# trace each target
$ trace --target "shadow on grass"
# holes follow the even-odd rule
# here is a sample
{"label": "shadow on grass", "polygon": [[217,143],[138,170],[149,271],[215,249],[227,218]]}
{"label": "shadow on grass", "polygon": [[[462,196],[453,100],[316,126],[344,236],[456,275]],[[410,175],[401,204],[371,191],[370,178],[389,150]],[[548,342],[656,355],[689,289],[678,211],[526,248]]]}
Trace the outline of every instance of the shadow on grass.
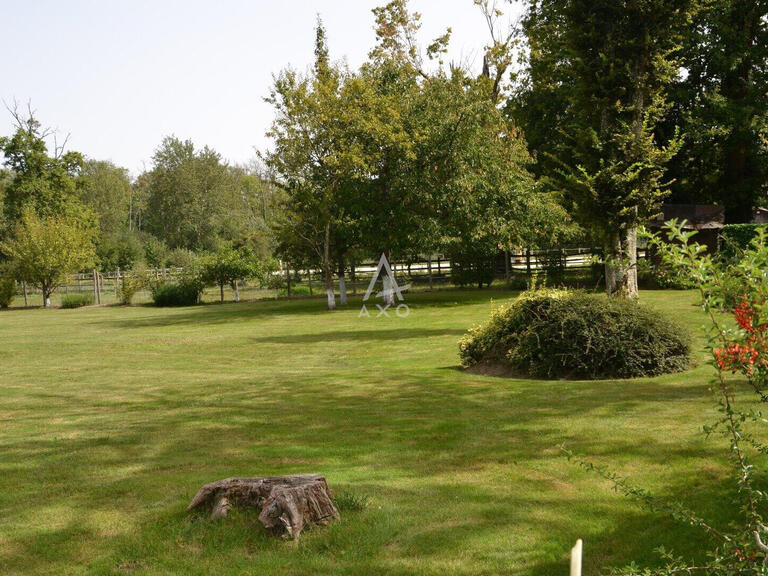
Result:
{"label": "shadow on grass", "polygon": [[[624,505],[604,485],[605,495],[596,505],[593,494],[583,492],[584,476],[564,459],[557,472],[541,476],[541,467],[550,465],[559,443],[577,444],[579,452],[610,466],[618,458],[639,463],[705,461],[721,452],[668,443],[663,437],[638,439],[617,434],[610,442],[596,440],[590,428],[570,430],[565,425],[578,419],[587,424],[596,411],[616,417],[640,406],[688,401],[708,394],[699,384],[671,386],[662,381],[568,383],[519,381],[506,390],[491,387],[485,382],[454,382],[455,373],[444,371],[445,378],[413,379],[375,394],[349,394],[340,389],[305,386],[279,390],[273,386],[254,390],[247,400],[216,391],[192,404],[182,391],[148,405],[127,406],[119,413],[129,421],[122,426],[107,425],[88,430],[90,437],[3,443],[6,460],[23,464],[5,468],[3,485],[28,487],[33,479],[45,481],[46,490],[23,497],[33,516],[60,505],[63,496],[74,520],[21,537],[23,553],[38,559],[23,561],[29,571],[55,560],[76,563],[80,549],[71,542],[100,538],[87,519],[94,511],[127,505],[138,525],[128,534],[115,536],[109,547],[113,567],[125,559],[153,567],[158,559],[193,566],[197,560],[212,562],[222,554],[256,562],[271,560],[293,569],[337,553],[336,548],[360,547],[360,564],[334,564],[340,573],[362,573],[380,570],[384,551],[397,550],[398,560],[416,565],[431,557],[437,567],[464,549],[477,565],[504,574],[503,534],[514,540],[518,529],[537,539],[537,545],[525,562],[525,573],[537,576],[565,573],[567,551],[578,536],[586,540],[587,573],[595,573],[606,564],[624,564],[633,558],[654,565],[653,549],[662,544],[688,555],[702,549],[703,539],[696,531]],[[370,512],[376,537],[364,533],[358,523],[343,523],[332,531],[315,530],[305,539],[310,551],[299,552],[269,540],[238,522],[227,528],[183,515],[183,508],[202,483],[233,475],[297,472],[311,470],[327,474],[331,485],[369,469],[364,487],[386,510]],[[677,478],[659,496],[695,501],[697,511],[723,525],[731,516],[721,475],[702,473],[692,496],[690,477]],[[611,529],[572,526],[571,519],[593,517]],[[95,397],[90,405],[79,405],[83,413],[109,409],[109,403]],[[0,509],[11,509],[19,495],[0,497]],[[265,417],[257,408],[266,399],[274,401]],[[491,480],[472,480],[489,469],[497,470]],[[494,534],[493,545],[478,540],[478,534]],[[516,391],[525,395],[525,407],[518,405]],[[109,472],[130,465],[130,474]],[[412,518],[413,509],[421,510],[425,517]],[[386,512],[399,519],[387,524]],[[518,487],[510,492],[504,483],[512,482]]]}
{"label": "shadow on grass", "polygon": [[[124,308],[137,313],[130,316],[107,320],[93,320],[89,324],[109,326],[127,329],[133,328],[162,327],[192,324],[217,324],[271,317],[282,314],[317,316],[338,314],[348,312],[357,313],[363,303],[361,295],[350,297],[348,307],[340,307],[334,312],[326,310],[324,301],[314,298],[282,300],[262,300],[237,303],[208,303],[190,307],[176,308],[157,308],[150,305]],[[490,289],[480,290],[460,289],[448,289],[432,292],[420,292],[408,296],[407,302],[414,312],[421,306],[428,308],[441,308],[456,307],[512,298],[520,293]],[[370,315],[374,316],[379,312],[371,305]]]}
{"label": "shadow on grass", "polygon": [[322,342],[357,341],[363,342],[374,341],[401,340],[405,339],[439,337],[446,336],[458,336],[463,334],[467,331],[460,329],[436,329],[405,328],[401,329],[343,330],[298,334],[268,336],[252,338],[252,342],[259,343],[292,344],[312,344]]}

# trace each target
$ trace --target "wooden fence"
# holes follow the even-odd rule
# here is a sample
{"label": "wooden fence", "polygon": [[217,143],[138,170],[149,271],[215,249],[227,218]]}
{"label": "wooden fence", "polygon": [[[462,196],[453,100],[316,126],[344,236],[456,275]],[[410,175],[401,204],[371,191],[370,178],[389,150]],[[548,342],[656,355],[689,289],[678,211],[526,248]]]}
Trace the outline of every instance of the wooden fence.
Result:
{"label": "wooden fence", "polygon": [[[594,264],[602,259],[601,250],[594,248],[565,248],[553,250],[525,250],[514,253],[501,251],[496,257],[480,261],[465,261],[450,259],[443,255],[422,256],[391,263],[394,274],[411,285],[413,290],[472,283],[459,276],[459,271],[468,263],[474,266],[485,266],[495,280],[502,280],[514,288],[524,288],[534,274],[545,274],[553,283],[574,284],[592,287],[599,281],[602,273],[600,267]],[[320,295],[325,293],[322,273],[316,269],[295,269],[285,265],[274,276],[269,288],[255,285],[251,282],[245,282],[239,291],[248,299]],[[113,271],[91,271],[72,275],[57,292],[59,297],[74,293],[92,293],[96,304],[117,303],[120,283],[128,272],[117,269]],[[377,266],[377,261],[347,263],[345,281],[348,292],[353,295],[366,289]],[[173,282],[184,272],[184,268],[160,268],[148,270],[150,274],[159,280]],[[37,305],[40,292],[22,283],[18,288],[19,301],[23,298],[24,305]],[[137,293],[136,302],[150,301],[149,291],[145,290]],[[225,290],[225,299],[233,299],[231,288]],[[212,299],[219,294],[217,289],[215,296],[212,292],[207,298]],[[338,277],[333,281],[338,290]],[[637,255],[642,258],[646,255],[641,251]]]}

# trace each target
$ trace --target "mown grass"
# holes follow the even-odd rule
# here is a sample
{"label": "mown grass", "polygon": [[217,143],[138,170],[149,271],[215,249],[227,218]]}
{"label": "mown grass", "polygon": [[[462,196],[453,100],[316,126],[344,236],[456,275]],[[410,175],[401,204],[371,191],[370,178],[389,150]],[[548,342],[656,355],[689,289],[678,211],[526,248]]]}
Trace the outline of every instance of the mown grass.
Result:
{"label": "mown grass", "polygon": [[[703,439],[700,425],[714,416],[700,328],[706,322],[691,292],[645,292],[642,300],[673,316],[695,334],[698,366],[685,373],[643,380],[584,382],[514,380],[471,375],[458,370],[457,340],[469,326],[484,319],[496,300],[512,295],[501,291],[448,291],[411,296],[409,318],[358,318],[359,301],[336,313],[325,312],[317,300],[261,302],[169,309],[108,307],[73,310],[11,310],[0,314],[0,574],[513,574],[541,576],[567,574],[567,552],[578,536],[585,540],[585,575],[598,574],[604,567],[629,562],[656,563],[654,548],[662,544],[686,555],[699,554],[706,540],[696,529],[675,524],[614,494],[603,481],[578,469],[559,453],[560,444],[627,475],[661,496],[680,499],[720,526],[734,515],[728,499],[734,496],[721,442]],[[295,473],[325,473],[332,488],[365,505],[347,507],[339,524],[305,533],[298,543],[264,536],[254,512],[242,511],[219,523],[184,511],[200,484],[229,476]]]}

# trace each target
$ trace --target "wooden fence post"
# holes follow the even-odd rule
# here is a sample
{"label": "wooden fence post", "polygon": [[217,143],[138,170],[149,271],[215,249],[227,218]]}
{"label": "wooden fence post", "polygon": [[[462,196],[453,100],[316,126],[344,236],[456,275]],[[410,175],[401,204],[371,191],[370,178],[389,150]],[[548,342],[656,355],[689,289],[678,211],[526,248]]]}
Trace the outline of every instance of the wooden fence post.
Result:
{"label": "wooden fence post", "polygon": [[530,276],[531,272],[531,251],[529,246],[528,248],[526,248],[525,256],[526,262],[526,271],[528,276]]}
{"label": "wooden fence post", "polygon": [[508,250],[504,250],[505,266],[505,280],[506,288],[509,289],[511,284],[510,267],[510,255]]}
{"label": "wooden fence post", "polygon": [[583,543],[581,539],[578,539],[574,547],[572,548],[571,553],[570,576],[582,576],[582,555]]}
{"label": "wooden fence post", "polygon": [[92,272],[93,276],[93,285],[95,300],[95,304],[101,304],[100,283],[99,278],[99,274],[95,268]]}

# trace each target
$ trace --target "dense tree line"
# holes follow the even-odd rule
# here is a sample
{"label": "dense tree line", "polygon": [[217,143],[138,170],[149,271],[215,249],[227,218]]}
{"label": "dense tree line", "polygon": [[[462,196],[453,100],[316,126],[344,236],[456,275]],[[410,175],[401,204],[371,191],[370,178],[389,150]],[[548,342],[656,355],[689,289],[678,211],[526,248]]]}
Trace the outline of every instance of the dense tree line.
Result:
{"label": "dense tree line", "polygon": [[501,250],[556,244],[576,231],[603,242],[606,286],[610,295],[636,296],[635,245],[637,229],[658,211],[663,201],[724,204],[728,222],[747,222],[766,195],[768,64],[768,0],[527,0],[520,27],[503,27],[503,0],[474,0],[491,31],[479,75],[446,59],[451,29],[424,48],[417,43],[421,16],[410,11],[406,0],[393,0],[373,11],[376,40],[365,62],[356,70],[331,58],[322,21],[316,27],[314,66],[304,73],[288,68],[277,75],[267,100],[273,107],[272,147],[249,166],[228,165],[216,151],[168,135],[155,150],[150,169],[134,178],[123,168],[70,151],[27,110],[13,109],[15,133],[0,139],[5,164],[0,173],[1,225],[5,258],[22,252],[11,243],[46,226],[71,227],[71,237],[89,238],[94,252],[88,264],[106,269],[193,264],[205,252],[208,262],[228,263],[229,271],[209,272],[221,288],[234,268],[247,269],[247,261],[275,256],[297,268],[322,269],[330,308],[335,306],[334,284],[337,275],[343,304],[345,277],[359,261],[379,257],[412,259],[442,252],[458,263],[489,261]]}
{"label": "dense tree line", "polygon": [[606,277],[609,292],[635,293],[631,241],[634,229],[659,210],[662,200],[683,203],[719,203],[725,207],[727,223],[750,222],[756,207],[765,203],[768,178],[766,127],[768,116],[768,3],[758,0],[630,0],[624,1],[528,0],[520,34],[525,43],[524,65],[505,109],[524,131],[535,162],[531,170],[549,187],[562,193],[565,204],[578,221],[601,237],[608,255]]}

